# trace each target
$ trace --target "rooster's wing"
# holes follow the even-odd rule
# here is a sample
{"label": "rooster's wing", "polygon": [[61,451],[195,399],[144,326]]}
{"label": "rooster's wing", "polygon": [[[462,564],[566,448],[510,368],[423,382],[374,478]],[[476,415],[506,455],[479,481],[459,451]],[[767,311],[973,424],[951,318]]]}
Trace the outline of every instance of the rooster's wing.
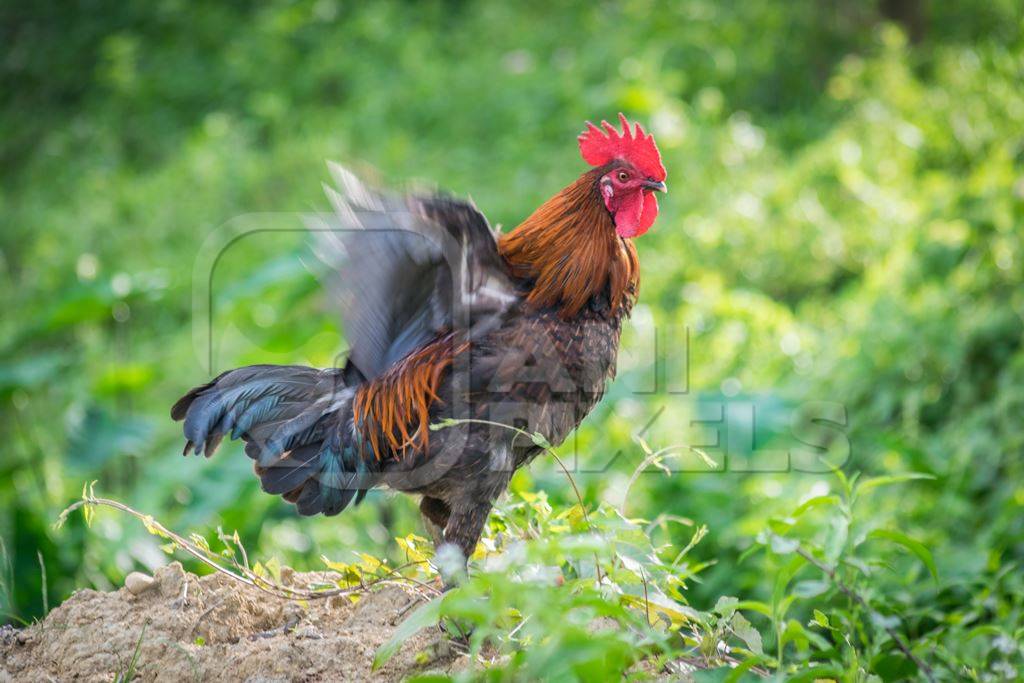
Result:
{"label": "rooster's wing", "polygon": [[314,253],[327,268],[323,280],[334,301],[340,306],[345,335],[350,347],[349,359],[365,380],[373,379],[397,361],[447,331],[466,330],[471,337],[495,328],[519,297],[497,250],[496,236],[483,215],[470,203],[446,196],[394,195],[371,190],[345,168],[333,164],[329,167],[339,190],[325,187],[335,212],[313,217],[306,223],[314,235]]}

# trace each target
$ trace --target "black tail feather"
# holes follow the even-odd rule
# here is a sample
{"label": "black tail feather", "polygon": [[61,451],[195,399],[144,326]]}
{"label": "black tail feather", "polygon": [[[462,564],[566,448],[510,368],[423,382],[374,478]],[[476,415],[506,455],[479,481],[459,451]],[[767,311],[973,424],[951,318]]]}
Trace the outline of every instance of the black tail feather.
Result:
{"label": "black tail feather", "polygon": [[337,514],[354,500],[359,503],[372,483],[368,480],[369,468],[344,436],[351,419],[351,402],[355,388],[346,386],[343,370],[321,370],[300,366],[255,365],[232,370],[186,393],[171,409],[171,418],[184,421],[185,455],[190,451],[211,456],[225,436],[246,441],[246,454],[254,460],[263,490],[295,503],[300,514]]}

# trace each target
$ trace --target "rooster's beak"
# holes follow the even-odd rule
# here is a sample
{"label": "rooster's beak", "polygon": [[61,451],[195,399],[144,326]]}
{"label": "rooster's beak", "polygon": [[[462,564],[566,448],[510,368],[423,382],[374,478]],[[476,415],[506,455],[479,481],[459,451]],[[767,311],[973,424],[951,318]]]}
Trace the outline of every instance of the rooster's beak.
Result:
{"label": "rooster's beak", "polygon": [[647,180],[642,183],[644,187],[653,191],[659,191],[657,192],[667,193],[667,187],[664,182],[651,180]]}

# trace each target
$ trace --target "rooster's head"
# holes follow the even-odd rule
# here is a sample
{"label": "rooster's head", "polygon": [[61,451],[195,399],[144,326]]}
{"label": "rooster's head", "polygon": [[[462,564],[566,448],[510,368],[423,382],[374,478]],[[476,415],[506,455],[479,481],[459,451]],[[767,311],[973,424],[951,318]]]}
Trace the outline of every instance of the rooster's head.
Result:
{"label": "rooster's head", "polygon": [[620,112],[621,132],[605,120],[600,128],[589,122],[585,131],[578,137],[581,155],[585,161],[603,171],[598,184],[600,195],[615,224],[616,232],[622,237],[636,237],[647,231],[658,215],[658,204],[654,191],[666,192],[666,172],[653,136],[646,133],[638,122],[631,131],[629,120]]}

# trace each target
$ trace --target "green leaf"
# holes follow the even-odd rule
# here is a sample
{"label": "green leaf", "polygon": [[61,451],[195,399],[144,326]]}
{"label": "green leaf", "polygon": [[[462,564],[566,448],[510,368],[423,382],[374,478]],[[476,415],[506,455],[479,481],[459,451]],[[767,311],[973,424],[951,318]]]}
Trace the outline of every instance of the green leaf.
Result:
{"label": "green leaf", "polygon": [[[199,534],[195,533],[190,533],[190,541],[197,547],[207,552],[210,552],[210,547],[206,538]],[[161,535],[158,529],[152,524],[152,518],[149,518],[148,522],[145,523],[148,531],[152,534]]]}
{"label": "green leaf", "polygon": [[453,418],[445,418],[437,422],[429,425],[429,429],[432,431],[437,431],[457,425],[459,421]]}
{"label": "green leaf", "polygon": [[806,564],[806,560],[802,557],[798,555],[792,558],[786,565],[780,568],[776,576],[772,597],[773,618],[780,618],[785,615],[788,608],[792,601],[793,597],[786,598],[786,590],[790,582],[795,576]]}
{"label": "green leaf", "polygon": [[800,623],[794,619],[789,619],[780,637],[783,643],[796,643],[799,649],[803,649],[812,644],[818,648],[824,650],[830,647],[829,642],[818,633],[809,631]]}
{"label": "green leaf", "polygon": [[914,662],[906,657],[901,653],[886,653],[874,657],[871,661],[871,670],[880,676],[883,681],[912,680],[918,672],[918,668]]}
{"label": "green leaf", "polygon": [[753,611],[770,618],[772,617],[772,610],[770,606],[764,602],[747,600],[748,601],[741,601],[732,606],[735,611],[743,610]]}
{"label": "green leaf", "polygon": [[372,667],[374,671],[385,664],[407,640],[423,629],[437,623],[440,617],[444,596],[440,596],[431,600],[418,608],[398,626],[391,638],[378,649],[375,655]]}
{"label": "green leaf", "polygon": [[734,670],[727,667],[715,667],[717,668],[699,669],[692,673],[692,680],[696,683],[724,683]]}
{"label": "green leaf", "polygon": [[984,635],[997,636],[1003,635],[1003,631],[998,627],[990,624],[986,624],[974,628],[967,632],[964,638],[965,641],[969,641],[976,637]]}
{"label": "green leaf", "polygon": [[729,596],[721,596],[717,601],[712,611],[721,616],[727,618],[733,614],[736,610],[736,606],[739,602],[737,598]]}
{"label": "green leaf", "polygon": [[546,437],[542,433],[538,432],[533,432],[530,436],[534,444],[542,448],[551,450],[552,446]]}
{"label": "green leaf", "polygon": [[742,680],[743,676],[751,670],[755,666],[764,661],[764,657],[759,655],[748,658],[738,665],[723,679],[725,683],[737,683]]}
{"label": "green leaf", "polygon": [[771,551],[780,555],[790,554],[794,552],[798,549],[800,544],[798,540],[788,538],[775,534],[771,534],[769,539]]}
{"label": "green leaf", "polygon": [[851,483],[842,470],[832,466],[832,471],[841,484],[845,497],[849,498],[852,492]]}
{"label": "green leaf", "polygon": [[86,502],[83,507],[83,516],[87,526],[91,528],[92,522],[95,516],[95,507],[89,502],[95,498],[94,491],[95,480],[91,482],[83,485],[82,498]]}
{"label": "green leaf", "polygon": [[834,564],[843,553],[848,539],[849,531],[849,521],[847,517],[843,516],[836,516],[831,521],[831,532],[825,542],[825,557],[829,562]]}
{"label": "green leaf", "polygon": [[745,643],[750,651],[758,655],[763,654],[763,647],[761,635],[752,625],[747,619],[737,612],[733,615],[731,627],[736,636]]}
{"label": "green leaf", "polygon": [[163,538],[169,538],[166,533],[161,530],[156,524],[152,515],[143,515],[142,520],[143,524],[148,532],[153,535]]}
{"label": "green leaf", "polygon": [[804,580],[797,582],[792,586],[791,593],[800,598],[809,598],[816,597],[826,592],[831,588],[831,584],[827,581],[823,580]]}
{"label": "green leaf", "polygon": [[807,500],[796,508],[791,515],[794,517],[798,517],[813,508],[824,506],[833,506],[841,504],[841,499],[837,496],[833,494],[812,497]]}
{"label": "green leaf", "polygon": [[794,683],[811,682],[819,680],[843,680],[843,670],[837,666],[833,665],[816,665],[798,671],[785,677],[788,683]]}
{"label": "green leaf", "polygon": [[916,480],[934,480],[935,476],[922,473],[902,473],[904,474],[887,475],[869,478],[862,481],[856,488],[858,494],[872,490],[879,487]]}
{"label": "green leaf", "polygon": [[934,580],[938,582],[938,572],[932,554],[928,548],[920,542],[901,532],[895,530],[875,529],[868,536],[869,538],[887,540],[902,546],[919,558],[926,567]]}

